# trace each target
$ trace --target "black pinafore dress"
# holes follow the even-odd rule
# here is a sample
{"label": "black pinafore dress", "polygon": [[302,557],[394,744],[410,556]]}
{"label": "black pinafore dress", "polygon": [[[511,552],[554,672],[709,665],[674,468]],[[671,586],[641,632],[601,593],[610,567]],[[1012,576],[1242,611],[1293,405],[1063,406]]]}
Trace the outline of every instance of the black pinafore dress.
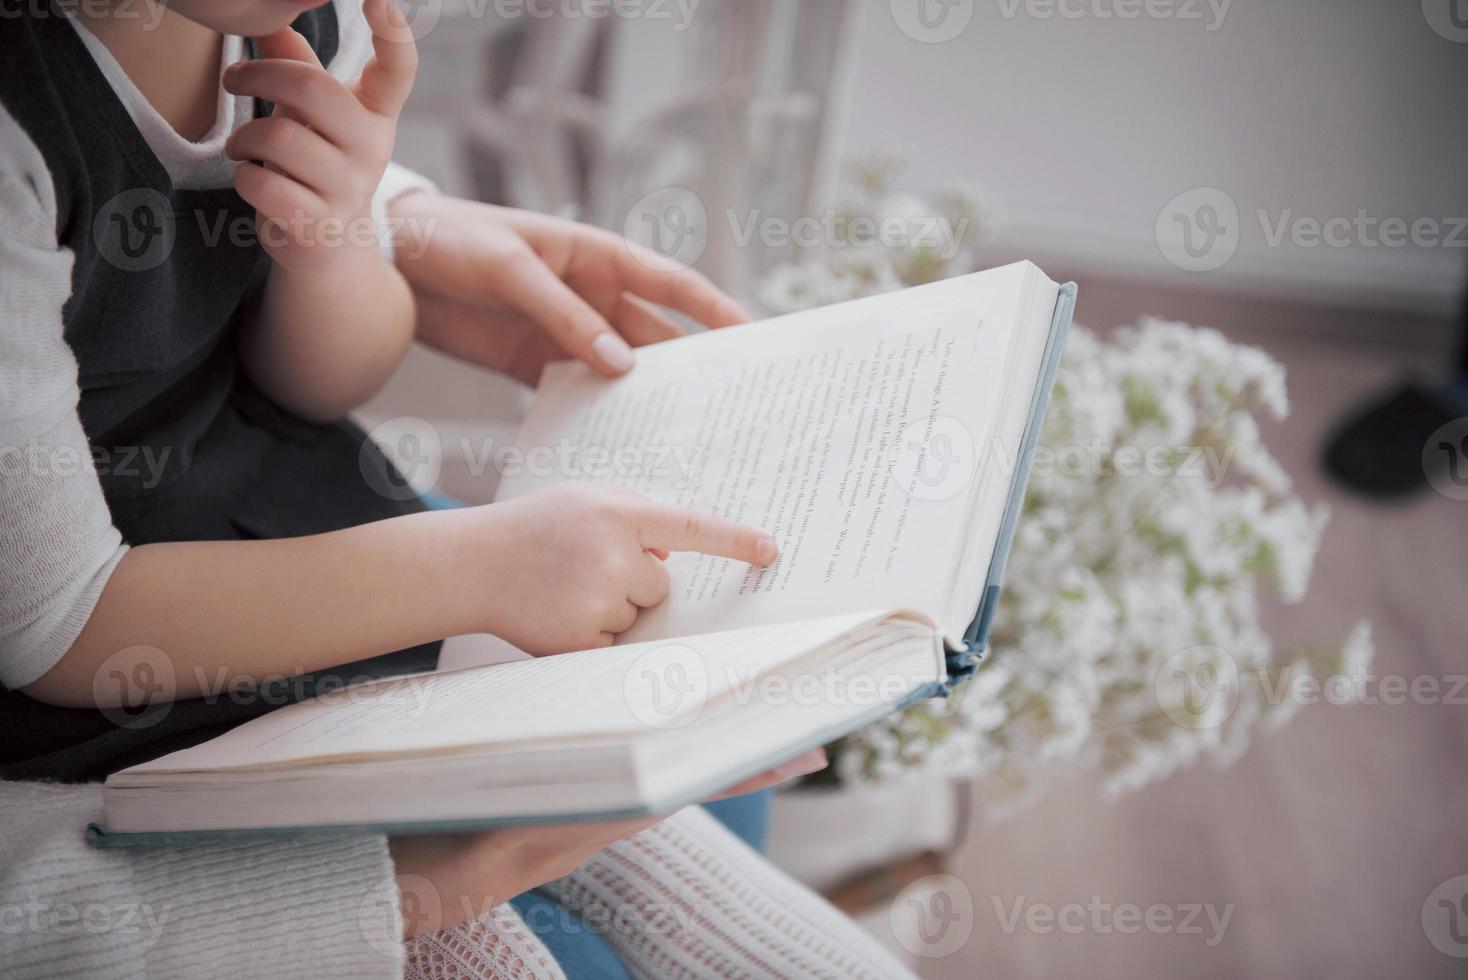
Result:
{"label": "black pinafore dress", "polygon": [[[310,424],[283,410],[254,388],[237,363],[238,320],[262,287],[269,261],[254,239],[254,211],[231,189],[177,190],[71,26],[48,0],[0,24],[0,101],[42,152],[56,186],[58,243],[75,254],[71,296],[63,311],[64,333],[79,365],[80,413],[114,523],[131,546],[164,541],[278,538],[329,531],[424,509],[391,465],[354,424]],[[133,710],[126,706],[132,684],[147,684],[156,665],[138,661],[117,678],[125,707],[103,711],[58,708],[0,688],[0,778],[86,781],[204,740],[250,718],[348,680],[431,669],[438,658],[435,643],[252,690],[225,689],[206,697]],[[304,14],[294,23],[326,65],[337,52],[337,25],[331,4]]]}

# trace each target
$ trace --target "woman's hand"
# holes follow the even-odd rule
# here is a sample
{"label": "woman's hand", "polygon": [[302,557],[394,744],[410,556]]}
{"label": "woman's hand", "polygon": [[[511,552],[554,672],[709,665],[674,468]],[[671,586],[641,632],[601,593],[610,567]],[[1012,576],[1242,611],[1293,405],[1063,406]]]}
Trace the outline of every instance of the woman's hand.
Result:
{"label": "woman's hand", "polygon": [[416,47],[406,22],[392,0],[367,0],[363,10],[373,34],[375,56],[355,83],[347,85],[328,74],[303,36],[288,27],[258,40],[262,58],[232,64],[222,75],[226,91],[275,103],[273,114],[246,123],[229,137],[225,149],[231,159],[242,161],[233,175],[237,191],[257,212],[257,228],[262,246],[277,264],[290,270],[311,269],[349,257],[381,260],[370,204],[391,156],[399,113],[410,92],[417,65]]}
{"label": "woman's hand", "polygon": [[669,551],[697,551],[764,566],[774,561],[779,551],[771,536],[720,517],[656,503],[636,493],[581,483],[566,483],[550,489],[460,513],[475,524],[481,546],[460,545],[457,580],[469,584],[481,614],[477,631],[493,633],[531,654],[541,655],[606,646],[633,624],[640,609],[658,605],[667,595],[670,580],[663,562]]}
{"label": "woman's hand", "polygon": [[[569,874],[607,846],[665,820],[667,814],[624,820],[518,827],[468,834],[441,834],[393,837],[388,840],[404,912],[405,938],[446,928],[479,916],[519,894]],[[802,755],[770,771],[732,787],[717,798],[747,794],[825,768],[825,751],[818,749]]]}
{"label": "woman's hand", "polygon": [[711,328],[748,321],[747,311],[699,274],[613,233],[564,219],[414,191],[391,202],[398,267],[413,288],[418,308],[418,339],[449,354],[535,385],[547,361],[578,357],[606,376],[621,375],[633,365],[631,348],[683,335],[682,327],[650,304],[671,308]]}

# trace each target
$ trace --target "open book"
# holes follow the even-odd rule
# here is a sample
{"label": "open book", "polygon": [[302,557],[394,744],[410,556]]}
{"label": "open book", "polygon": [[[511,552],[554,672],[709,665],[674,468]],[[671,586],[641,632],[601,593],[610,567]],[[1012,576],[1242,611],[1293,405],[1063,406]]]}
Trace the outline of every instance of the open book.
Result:
{"label": "open book", "polygon": [[660,812],[693,802],[918,700],[941,695],[972,672],[982,653],[1033,450],[1074,304],[1075,286],[1058,286],[1028,262],[643,348],[630,375],[608,382],[577,362],[548,368],[498,496],[503,500],[570,478],[608,483],[764,528],[781,544],[779,560],[766,569],[696,554],[674,554],[668,561],[672,590],[611,648],[372,682],[283,708],[205,743],[114,774],[104,790],[105,828],[91,828],[97,844],[139,844],[290,830],[440,830]]}

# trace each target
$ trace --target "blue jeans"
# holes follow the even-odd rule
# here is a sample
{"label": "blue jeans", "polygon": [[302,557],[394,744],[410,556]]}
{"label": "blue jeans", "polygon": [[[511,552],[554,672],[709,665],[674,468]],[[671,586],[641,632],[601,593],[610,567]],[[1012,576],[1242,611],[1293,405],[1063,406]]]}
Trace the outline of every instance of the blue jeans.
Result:
{"label": "blue jeans", "polygon": [[[560,907],[554,900],[537,889],[514,897],[510,903],[520,915],[529,930],[541,940],[570,980],[593,978],[597,980],[630,980],[629,974],[604,937],[587,925],[574,913]],[[764,791],[706,804],[706,809],[755,850],[762,852],[766,844],[771,790]],[[422,498],[431,509],[452,509],[463,506],[460,502],[436,492],[431,492]]]}

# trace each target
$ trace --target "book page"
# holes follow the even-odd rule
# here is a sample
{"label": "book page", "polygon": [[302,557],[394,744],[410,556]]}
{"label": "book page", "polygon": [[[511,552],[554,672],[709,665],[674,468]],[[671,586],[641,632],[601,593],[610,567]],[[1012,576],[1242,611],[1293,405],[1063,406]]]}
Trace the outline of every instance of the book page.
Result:
{"label": "book page", "polygon": [[498,496],[502,500],[571,478],[621,486],[669,503],[712,512],[771,532],[782,548],[779,560],[767,570],[697,554],[676,554],[668,562],[673,585],[668,602],[645,612],[620,641],[638,642],[873,608],[911,608],[941,622],[949,601],[977,486],[977,476],[1005,387],[1009,347],[1037,269],[1021,263],[996,270],[643,348],[630,375],[608,382],[578,363],[549,368],[517,446],[519,468],[506,468]]}

